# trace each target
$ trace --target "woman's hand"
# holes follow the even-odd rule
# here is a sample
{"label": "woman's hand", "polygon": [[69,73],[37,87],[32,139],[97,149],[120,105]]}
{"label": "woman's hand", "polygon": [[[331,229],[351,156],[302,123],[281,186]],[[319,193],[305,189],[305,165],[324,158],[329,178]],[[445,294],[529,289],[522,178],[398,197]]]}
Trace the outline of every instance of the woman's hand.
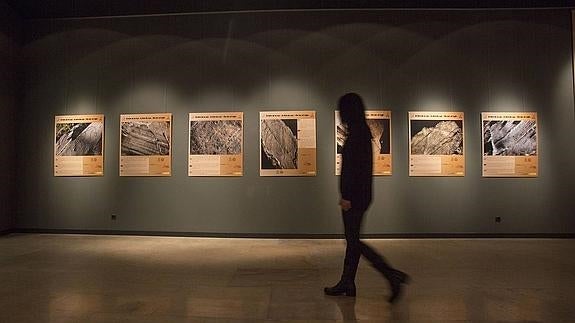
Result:
{"label": "woman's hand", "polygon": [[343,211],[347,211],[352,208],[351,201],[343,199],[340,199],[339,205]]}

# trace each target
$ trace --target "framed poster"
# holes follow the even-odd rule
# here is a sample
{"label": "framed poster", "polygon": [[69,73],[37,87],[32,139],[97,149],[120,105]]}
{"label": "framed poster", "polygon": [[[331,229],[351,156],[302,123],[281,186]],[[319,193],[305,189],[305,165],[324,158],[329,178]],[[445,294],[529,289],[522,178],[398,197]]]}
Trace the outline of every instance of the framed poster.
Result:
{"label": "framed poster", "polygon": [[54,176],[103,176],[103,168],[104,126],[104,115],[100,114],[94,115],[69,115],[55,116],[54,167]]}
{"label": "framed poster", "polygon": [[188,176],[243,176],[243,112],[214,112],[212,113],[189,113],[189,161]]}
{"label": "framed poster", "polygon": [[[374,159],[373,160],[373,176],[392,175],[391,135],[391,111],[377,110],[368,110],[366,113],[366,120],[372,134],[372,142]],[[347,135],[345,126],[341,122],[339,111],[335,111],[335,174],[340,176],[341,170],[341,151]]]}
{"label": "framed poster", "polygon": [[260,176],[315,176],[317,171],[316,166],[316,111],[271,111],[269,112],[260,112]]}
{"label": "framed poster", "polygon": [[483,112],[481,115],[483,141],[482,146],[482,173],[483,177],[534,177],[538,176],[538,156],[537,113],[533,112]]}
{"label": "framed poster", "polygon": [[464,112],[423,112],[409,112],[409,176],[465,176],[464,136]]}
{"label": "framed poster", "polygon": [[154,114],[120,114],[120,176],[171,176],[171,162],[172,140],[171,134],[172,122],[172,113],[156,113]]}

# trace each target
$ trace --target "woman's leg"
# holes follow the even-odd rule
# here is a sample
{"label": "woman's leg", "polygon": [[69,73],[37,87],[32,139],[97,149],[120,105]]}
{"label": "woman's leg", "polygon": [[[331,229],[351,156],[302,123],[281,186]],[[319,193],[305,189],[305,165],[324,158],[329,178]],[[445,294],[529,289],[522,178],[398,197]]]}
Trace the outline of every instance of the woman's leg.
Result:
{"label": "woman's leg", "polygon": [[383,256],[378,253],[372,248],[368,245],[361,241],[360,242],[360,250],[361,254],[370,262],[375,269],[382,273],[393,269],[387,262]]}
{"label": "woman's leg", "polygon": [[388,300],[392,303],[396,301],[401,294],[401,285],[409,282],[409,276],[406,274],[392,267],[386,262],[384,258],[368,245],[360,241],[360,251],[363,256],[371,263],[373,267],[377,270],[388,280],[391,290],[391,294]]}
{"label": "woman's leg", "polygon": [[323,290],[327,295],[336,296],[340,295],[355,296],[356,294],[356,290],[354,281],[361,253],[359,235],[363,213],[359,213],[350,210],[346,211],[342,211],[346,242],[346,250],[342,275],[340,280],[334,287],[327,287]]}
{"label": "woman's leg", "polygon": [[361,223],[363,218],[364,212],[358,212],[352,209],[342,212],[343,221],[344,225],[346,242],[346,248],[343,271],[341,281],[353,283],[355,279],[360,257],[362,253],[362,245],[360,238]]}

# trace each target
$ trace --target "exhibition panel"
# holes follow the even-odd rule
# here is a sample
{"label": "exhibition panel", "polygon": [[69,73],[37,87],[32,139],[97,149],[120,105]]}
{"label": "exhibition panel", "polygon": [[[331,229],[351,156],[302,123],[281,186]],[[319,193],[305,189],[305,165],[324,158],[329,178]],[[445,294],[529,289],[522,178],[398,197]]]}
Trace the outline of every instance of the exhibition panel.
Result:
{"label": "exhibition panel", "polygon": [[188,176],[243,176],[243,112],[215,112],[213,113],[189,113],[189,165]]}
{"label": "exhibition panel", "polygon": [[538,175],[537,113],[507,112],[484,112],[481,114],[483,146],[482,144],[483,168],[483,176],[490,177],[534,177]]}
{"label": "exhibition panel", "polygon": [[409,176],[465,176],[464,131],[463,123],[464,121],[464,116],[463,112],[437,112],[426,111],[422,112],[409,112]]}
{"label": "exhibition panel", "polygon": [[172,113],[159,113],[157,114],[124,114],[120,116],[120,164],[119,168],[120,176],[171,176],[172,126]]}
{"label": "exhibition panel", "polygon": [[64,116],[55,116],[55,123],[54,165],[54,176],[104,176],[103,170],[104,158],[103,152],[104,144],[104,115],[68,115]]}
{"label": "exhibition panel", "polygon": [[[366,110],[366,120],[372,134],[373,157],[373,176],[384,175],[392,175],[391,118],[391,111],[381,110]],[[335,174],[340,176],[341,168],[341,152],[344,143],[347,137],[347,132],[346,127],[342,123],[339,115],[339,111],[335,111]]]}
{"label": "exhibition panel", "polygon": [[315,111],[272,111],[268,112],[260,112],[260,176],[315,176],[317,171],[316,164],[316,126]]}

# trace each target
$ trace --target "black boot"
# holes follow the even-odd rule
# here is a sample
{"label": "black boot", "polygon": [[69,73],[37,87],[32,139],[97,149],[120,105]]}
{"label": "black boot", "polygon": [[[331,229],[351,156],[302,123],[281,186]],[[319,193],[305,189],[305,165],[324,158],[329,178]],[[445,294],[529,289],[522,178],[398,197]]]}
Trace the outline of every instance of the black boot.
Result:
{"label": "black boot", "polygon": [[360,255],[361,255],[359,247],[360,243],[359,240],[350,239],[350,241],[347,241],[343,270],[340,280],[335,286],[324,288],[324,294],[332,296],[337,296],[344,295],[354,297],[356,296],[356,287],[354,283],[359,261]]}
{"label": "black boot", "polygon": [[390,286],[391,294],[388,300],[391,303],[393,303],[400,297],[402,289],[402,284],[408,284],[410,277],[405,273],[391,267],[381,255],[376,252],[367,245],[363,244],[362,253],[371,263],[373,267],[383,275],[388,281]]}
{"label": "black boot", "polygon": [[388,279],[391,291],[391,294],[388,300],[389,303],[393,303],[399,299],[402,293],[402,284],[408,284],[410,280],[410,276],[405,273],[395,269],[392,269],[385,272],[384,276]]}
{"label": "black boot", "polygon": [[339,281],[335,286],[331,287],[325,287],[323,292],[327,295],[332,296],[339,296],[343,295],[353,297],[357,296],[356,295],[356,287],[354,282],[350,282],[348,283],[343,281]]}

